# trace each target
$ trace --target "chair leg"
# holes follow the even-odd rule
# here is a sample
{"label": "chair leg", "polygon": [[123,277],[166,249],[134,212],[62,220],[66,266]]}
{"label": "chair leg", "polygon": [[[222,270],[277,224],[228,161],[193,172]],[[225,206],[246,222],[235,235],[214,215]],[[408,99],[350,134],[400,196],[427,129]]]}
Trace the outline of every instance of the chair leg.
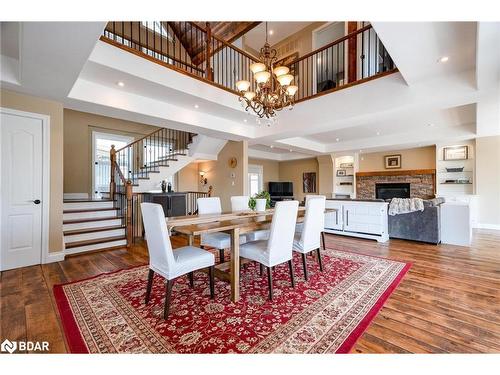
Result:
{"label": "chair leg", "polygon": [[304,277],[307,282],[308,279],[308,274],[307,267],[306,254],[302,253],[302,261],[303,265]]}
{"label": "chair leg", "polygon": [[213,299],[214,299],[214,266],[210,266],[209,269],[209,275],[210,293],[210,298]]}
{"label": "chair leg", "polygon": [[319,247],[317,250],[318,261],[320,270],[322,273],[323,271],[323,264],[321,256],[321,251]]}
{"label": "chair leg", "polygon": [[224,260],[224,255],[225,249],[219,249],[219,251],[220,263],[224,263],[225,259]]}
{"label": "chair leg", "polygon": [[149,268],[148,279],[147,288],[145,300],[145,304],[148,304],[150,299],[150,296],[152,288],[154,277],[154,271],[150,269]]}
{"label": "chair leg", "polygon": [[269,295],[269,299],[272,300],[273,300],[273,288],[272,271],[272,267],[267,267],[268,279]]}
{"label": "chair leg", "polygon": [[321,232],[322,248],[323,250],[326,249],[325,240],[325,232],[323,231]]}
{"label": "chair leg", "polygon": [[171,298],[172,289],[174,280],[168,280],[166,283],[166,292],[164,306],[164,318],[166,321],[167,317],[168,319],[169,313]]}
{"label": "chair leg", "polygon": [[193,288],[194,288],[194,272],[189,272],[189,279],[190,287]]}
{"label": "chair leg", "polygon": [[263,265],[261,264],[259,264],[260,272],[260,276],[262,276],[263,272]]}
{"label": "chair leg", "polygon": [[291,282],[292,287],[295,288],[295,282],[294,273],[293,264],[292,260],[289,260],[288,262],[290,274]]}

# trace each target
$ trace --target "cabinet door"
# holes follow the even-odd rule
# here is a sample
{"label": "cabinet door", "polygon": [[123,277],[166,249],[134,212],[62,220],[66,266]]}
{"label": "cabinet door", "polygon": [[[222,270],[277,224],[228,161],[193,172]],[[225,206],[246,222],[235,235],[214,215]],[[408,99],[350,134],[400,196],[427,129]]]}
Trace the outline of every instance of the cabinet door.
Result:
{"label": "cabinet door", "polygon": [[381,234],[383,230],[381,216],[381,209],[379,206],[371,204],[344,204],[344,230],[350,232],[354,232],[370,234]]}
{"label": "cabinet door", "polygon": [[335,212],[329,212],[325,213],[325,229],[343,230],[343,207],[342,203],[331,201],[326,201],[325,209],[335,209]]}

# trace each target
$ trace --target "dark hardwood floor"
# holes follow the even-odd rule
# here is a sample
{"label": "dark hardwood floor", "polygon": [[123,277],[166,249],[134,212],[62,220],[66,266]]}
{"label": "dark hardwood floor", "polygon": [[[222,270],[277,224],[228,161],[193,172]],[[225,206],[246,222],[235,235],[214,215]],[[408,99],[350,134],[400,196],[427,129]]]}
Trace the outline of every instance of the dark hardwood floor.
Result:
{"label": "dark hardwood floor", "polygon": [[[326,236],[327,247],[413,262],[413,266],[353,349],[355,353],[452,353],[500,352],[500,231],[475,231],[472,247],[463,247],[444,245],[437,246],[398,240],[391,240],[383,245],[373,241],[331,235]],[[42,341],[49,341],[51,352],[66,352],[66,345],[52,292],[52,285],[84,278],[124,268],[147,263],[147,251],[143,244],[138,244],[129,250],[123,249],[105,251],[70,257],[61,262],[1,272],[0,294],[1,324],[0,339]],[[173,246],[178,247],[185,243],[182,237],[173,237]]]}

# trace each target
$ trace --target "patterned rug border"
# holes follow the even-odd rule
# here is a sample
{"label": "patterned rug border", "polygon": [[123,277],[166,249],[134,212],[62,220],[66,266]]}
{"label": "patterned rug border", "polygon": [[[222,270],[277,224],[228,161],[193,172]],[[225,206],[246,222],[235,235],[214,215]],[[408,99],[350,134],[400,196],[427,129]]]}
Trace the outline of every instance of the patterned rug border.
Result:
{"label": "patterned rug border", "polygon": [[109,272],[105,272],[86,278],[76,280],[69,282],[57,284],[53,286],[53,291],[64,332],[66,337],[66,341],[69,347],[70,353],[75,354],[90,354],[78,327],[75,317],[63,288],[64,286],[94,279],[105,276],[127,271],[138,268],[143,267],[148,265],[148,263],[144,264],[121,269]]}
{"label": "patterned rug border", "polygon": [[[75,354],[89,354],[89,351],[79,329],[74,315],[68,299],[63,288],[64,286],[90,280],[101,277],[131,270],[137,268],[146,266],[148,263],[104,273],[81,279],[59,284],[53,285],[53,291],[56,302],[69,349],[70,353]],[[334,249],[327,247],[326,249],[369,257],[388,260],[405,264],[404,266],[393,281],[354,330],[349,335],[337,350],[335,354],[345,354],[349,353],[359,339],[369,326],[390,296],[398,286],[406,274],[412,266],[412,262],[407,262],[397,259],[386,258],[379,256],[342,249]]]}

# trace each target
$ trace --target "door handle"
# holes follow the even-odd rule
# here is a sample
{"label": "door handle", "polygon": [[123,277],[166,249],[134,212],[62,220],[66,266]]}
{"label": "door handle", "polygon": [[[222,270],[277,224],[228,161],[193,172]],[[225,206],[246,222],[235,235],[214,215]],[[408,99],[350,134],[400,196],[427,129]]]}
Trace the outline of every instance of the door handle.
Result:
{"label": "door handle", "polygon": [[349,212],[350,211],[346,210],[346,226],[349,226]]}
{"label": "door handle", "polygon": [[34,200],[33,199],[33,203],[38,205],[39,204],[42,202],[38,199]]}

